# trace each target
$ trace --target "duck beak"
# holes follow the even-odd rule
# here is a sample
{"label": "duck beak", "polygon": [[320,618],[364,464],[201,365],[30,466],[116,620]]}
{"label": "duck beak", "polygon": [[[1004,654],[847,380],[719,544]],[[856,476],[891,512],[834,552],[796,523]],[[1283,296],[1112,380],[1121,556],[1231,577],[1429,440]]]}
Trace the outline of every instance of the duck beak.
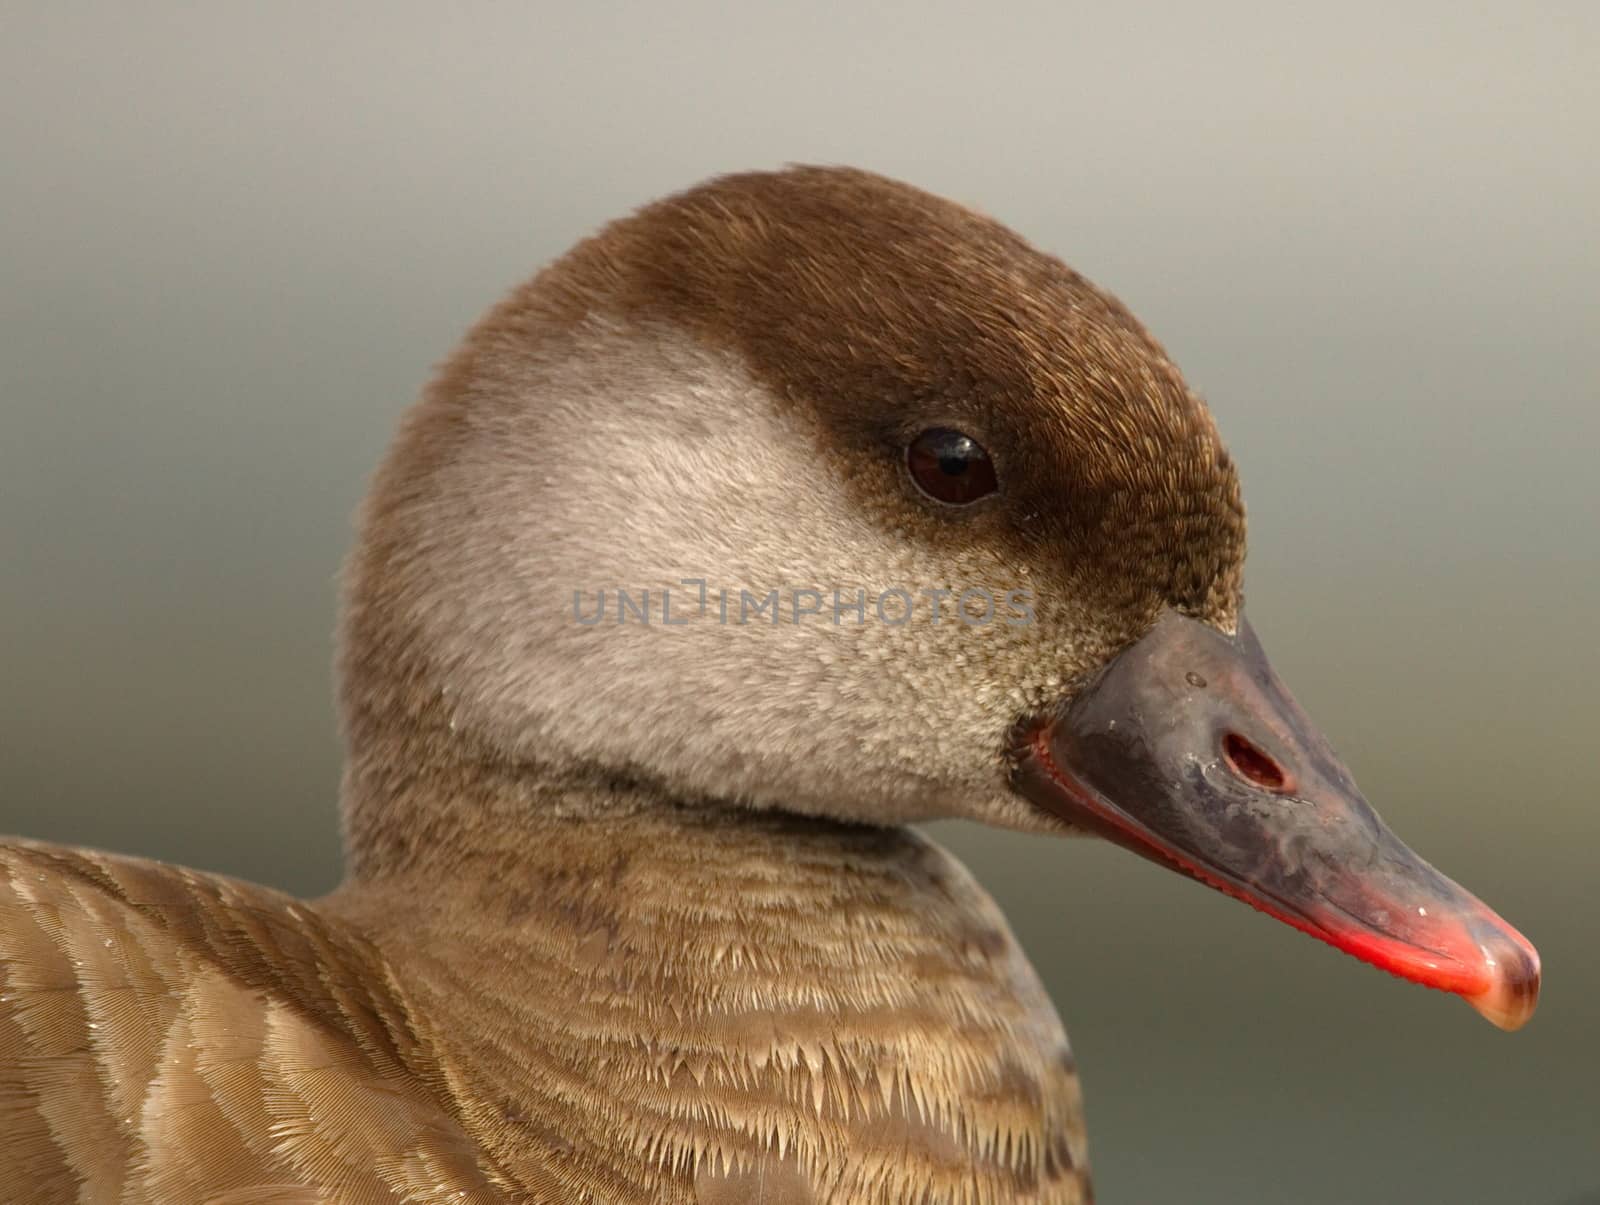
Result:
{"label": "duck beak", "polygon": [[1070,703],[1018,726],[1014,786],[1038,807],[1218,889],[1369,963],[1408,980],[1461,995],[1490,1022],[1508,1031],[1524,1025],[1536,1007],[1541,972],[1535,947],[1488,907],[1415,854],[1381,822],[1327,743],[1276,677],[1251,629],[1242,618],[1235,636],[1168,610],[1147,635],[1117,655]]}

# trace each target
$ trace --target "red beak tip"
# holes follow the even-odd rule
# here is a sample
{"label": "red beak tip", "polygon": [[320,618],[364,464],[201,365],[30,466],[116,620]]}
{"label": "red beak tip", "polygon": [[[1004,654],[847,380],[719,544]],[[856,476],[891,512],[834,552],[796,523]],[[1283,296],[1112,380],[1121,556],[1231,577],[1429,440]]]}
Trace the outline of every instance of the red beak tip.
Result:
{"label": "red beak tip", "polygon": [[1491,932],[1463,933],[1450,952],[1430,950],[1405,941],[1360,930],[1351,931],[1305,926],[1290,918],[1290,923],[1357,958],[1402,979],[1461,997],[1494,1026],[1508,1032],[1523,1027],[1536,1010],[1540,985],[1540,959],[1535,947],[1493,914]]}

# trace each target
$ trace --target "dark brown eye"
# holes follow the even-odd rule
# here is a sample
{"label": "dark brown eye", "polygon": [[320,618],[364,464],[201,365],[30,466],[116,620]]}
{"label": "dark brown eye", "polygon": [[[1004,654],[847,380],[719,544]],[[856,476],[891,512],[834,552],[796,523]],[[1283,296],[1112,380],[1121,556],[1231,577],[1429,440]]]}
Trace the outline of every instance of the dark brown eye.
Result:
{"label": "dark brown eye", "polygon": [[912,479],[925,494],[941,503],[965,506],[997,490],[997,480],[993,464],[986,450],[968,435],[952,429],[935,428],[920,433],[907,448],[907,463]]}

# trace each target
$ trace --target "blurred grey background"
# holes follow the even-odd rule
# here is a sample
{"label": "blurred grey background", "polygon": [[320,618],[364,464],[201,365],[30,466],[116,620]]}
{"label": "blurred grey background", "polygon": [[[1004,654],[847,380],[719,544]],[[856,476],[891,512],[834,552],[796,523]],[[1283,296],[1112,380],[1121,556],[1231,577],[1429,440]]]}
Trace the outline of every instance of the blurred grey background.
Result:
{"label": "blurred grey background", "polygon": [[1596,754],[1600,661],[1593,615],[1600,578],[1596,328],[1600,313],[1600,5],[1252,5],[797,5],[784,12],[737,4],[8,4],[0,10],[0,831],[135,851],[319,894],[339,875],[329,665],[335,578],[355,503],[399,412],[469,322],[498,295],[606,219],[713,173],[796,160],[861,164],[984,208],[1120,294],[1165,342],[1212,405],[1243,470],[1251,517],[1250,612],[1277,663],[1396,830],[1534,938],[1548,971],[1543,1011],[1522,1034],[1498,1034],[1455,1000],[1392,980],[1114,848],[941,827],[1006,907],[1062,1009],[1084,1069],[1103,1202],[1577,1202],[1600,1189]]}

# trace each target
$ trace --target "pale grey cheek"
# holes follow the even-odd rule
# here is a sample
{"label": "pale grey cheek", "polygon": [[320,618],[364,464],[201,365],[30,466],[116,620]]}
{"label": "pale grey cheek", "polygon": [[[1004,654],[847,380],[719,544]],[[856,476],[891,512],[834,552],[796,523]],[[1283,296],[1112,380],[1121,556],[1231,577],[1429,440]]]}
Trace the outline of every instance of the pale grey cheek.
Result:
{"label": "pale grey cheek", "polygon": [[[590,346],[576,359],[541,367],[522,396],[508,390],[499,408],[481,419],[440,481],[456,541],[434,551],[443,571],[416,609],[449,672],[446,687],[462,719],[518,751],[620,761],[640,756],[640,728],[647,732],[652,768],[698,790],[736,789],[754,797],[849,810],[873,800],[903,816],[997,806],[999,742],[1020,708],[1055,682],[1043,628],[960,623],[958,596],[947,599],[945,623],[887,624],[873,604],[887,588],[992,585],[1002,614],[1014,581],[999,562],[952,564],[856,513],[840,491],[796,487],[818,477],[815,439],[743,373],[660,332],[618,354]],[[738,622],[741,590],[758,597],[807,589],[869,592],[866,622]],[[700,604],[677,611],[692,622],[665,627],[661,591],[677,589],[679,601]],[[622,590],[632,593],[630,620],[618,621]],[[1010,689],[980,688],[980,680],[1015,683]],[[731,617],[714,599],[733,593]]]}

